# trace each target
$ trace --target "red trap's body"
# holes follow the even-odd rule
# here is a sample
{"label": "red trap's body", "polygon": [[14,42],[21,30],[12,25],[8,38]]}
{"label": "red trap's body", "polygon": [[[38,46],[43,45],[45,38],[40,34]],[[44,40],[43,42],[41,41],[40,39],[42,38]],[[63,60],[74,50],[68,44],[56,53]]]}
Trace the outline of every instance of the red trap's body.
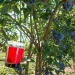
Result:
{"label": "red trap's body", "polygon": [[7,48],[6,59],[5,60],[6,66],[11,67],[9,66],[13,67],[17,67],[20,63],[21,62],[24,50],[23,46],[24,47],[25,46],[21,43],[13,42],[8,42],[9,46]]}

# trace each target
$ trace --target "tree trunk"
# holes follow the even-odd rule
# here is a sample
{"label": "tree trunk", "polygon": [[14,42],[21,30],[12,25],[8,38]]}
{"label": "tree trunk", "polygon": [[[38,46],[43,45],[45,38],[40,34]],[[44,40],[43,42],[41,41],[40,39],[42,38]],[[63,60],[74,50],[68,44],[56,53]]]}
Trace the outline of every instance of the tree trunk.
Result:
{"label": "tree trunk", "polygon": [[75,73],[75,58],[73,58],[73,69]]}
{"label": "tree trunk", "polygon": [[42,63],[41,58],[41,48],[39,48],[38,53],[38,75],[42,75],[41,72],[41,63],[42,65],[41,61]]}
{"label": "tree trunk", "polygon": [[28,61],[25,69],[25,75],[28,75],[29,63]]}
{"label": "tree trunk", "polygon": [[[30,42],[29,49],[28,50],[28,54],[27,59],[30,59],[31,57],[31,52],[32,46],[32,42]],[[25,70],[25,75],[28,75],[29,63],[29,61],[27,61],[27,64]]]}
{"label": "tree trunk", "polygon": [[35,75],[38,75],[38,54],[37,52],[36,58],[36,62],[35,71]]}

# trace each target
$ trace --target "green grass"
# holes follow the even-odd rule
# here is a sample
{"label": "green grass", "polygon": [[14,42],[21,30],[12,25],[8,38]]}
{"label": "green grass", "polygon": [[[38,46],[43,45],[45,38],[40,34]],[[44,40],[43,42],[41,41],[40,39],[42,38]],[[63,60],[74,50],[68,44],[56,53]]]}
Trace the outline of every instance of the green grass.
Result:
{"label": "green grass", "polygon": [[16,75],[16,72],[11,68],[6,67],[5,64],[5,59],[6,53],[4,52],[0,52],[0,75],[5,75],[12,74]]}
{"label": "green grass", "polygon": [[0,60],[5,60],[6,53],[4,52],[0,52]]}

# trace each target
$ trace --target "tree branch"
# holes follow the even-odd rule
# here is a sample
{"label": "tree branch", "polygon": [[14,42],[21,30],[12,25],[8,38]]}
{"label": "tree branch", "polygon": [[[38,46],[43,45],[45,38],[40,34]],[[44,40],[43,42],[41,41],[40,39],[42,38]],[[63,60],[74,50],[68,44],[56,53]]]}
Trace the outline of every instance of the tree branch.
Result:
{"label": "tree branch", "polygon": [[11,39],[8,37],[3,29],[4,28],[1,28],[1,32],[2,32],[4,37],[9,40]]}
{"label": "tree branch", "polygon": [[61,5],[67,0],[63,0],[61,1],[60,2],[56,7],[52,14],[51,13],[50,19],[46,28],[44,35],[44,40],[47,40],[47,36],[49,31],[49,29],[52,23],[52,21],[59,7],[60,9]]}
{"label": "tree branch", "polygon": [[38,41],[38,47],[40,47],[40,40],[38,32],[38,29],[35,21],[35,25],[36,33]]}

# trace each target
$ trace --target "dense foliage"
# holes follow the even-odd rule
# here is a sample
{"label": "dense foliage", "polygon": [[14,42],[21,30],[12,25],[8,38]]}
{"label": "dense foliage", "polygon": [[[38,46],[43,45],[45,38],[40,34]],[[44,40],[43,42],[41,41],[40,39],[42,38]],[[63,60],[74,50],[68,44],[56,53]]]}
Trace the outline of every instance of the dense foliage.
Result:
{"label": "dense foliage", "polygon": [[[71,65],[67,62],[75,56],[75,46],[74,48],[75,42],[75,16],[75,11],[74,0],[41,0],[37,1],[39,0],[0,0],[0,50],[5,50],[4,47],[5,49],[7,45],[7,41],[9,40],[13,41],[17,41],[25,43],[25,45],[30,44],[28,43],[32,44],[32,49],[31,46],[31,44],[29,47],[25,48],[26,50],[30,52],[30,54],[31,55],[35,54],[36,56],[36,61],[38,62],[38,66],[36,63],[36,68],[38,70],[39,74],[40,75],[40,69],[41,69],[43,74],[47,75],[47,73],[52,75],[53,70],[54,71],[58,74],[61,72],[65,72],[64,71],[66,64],[67,66]],[[27,58],[31,58],[29,55]],[[32,50],[30,51],[30,47]],[[38,72],[36,70],[34,71]]]}

